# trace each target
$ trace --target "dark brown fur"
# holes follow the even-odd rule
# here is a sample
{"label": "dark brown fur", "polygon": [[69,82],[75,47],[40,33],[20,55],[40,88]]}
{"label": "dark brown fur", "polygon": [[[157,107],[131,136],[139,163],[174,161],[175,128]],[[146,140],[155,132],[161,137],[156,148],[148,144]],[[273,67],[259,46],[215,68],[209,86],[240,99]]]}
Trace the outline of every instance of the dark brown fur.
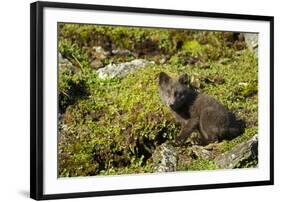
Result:
{"label": "dark brown fur", "polygon": [[221,139],[226,135],[234,137],[243,132],[242,130],[241,124],[239,125],[234,115],[227,111],[226,108],[213,98],[209,96],[204,94],[198,93],[193,89],[187,86],[187,75],[185,74],[177,78],[172,78],[162,71],[159,76],[159,90],[160,96],[163,102],[170,108],[181,125],[181,131],[179,136],[177,137],[176,142],[180,143],[184,142],[189,135],[195,130],[199,130],[201,137],[201,144],[205,145],[210,143],[219,141]]}

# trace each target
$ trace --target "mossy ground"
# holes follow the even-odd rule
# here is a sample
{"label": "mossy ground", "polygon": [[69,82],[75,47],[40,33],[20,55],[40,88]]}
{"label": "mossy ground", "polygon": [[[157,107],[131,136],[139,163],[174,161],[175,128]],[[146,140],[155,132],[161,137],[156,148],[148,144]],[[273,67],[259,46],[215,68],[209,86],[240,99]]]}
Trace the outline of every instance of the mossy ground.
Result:
{"label": "mossy ground", "polygon": [[[236,33],[179,30],[169,29],[137,28],[68,24],[59,24],[59,52],[73,64],[74,68],[59,68],[59,110],[62,116],[59,128],[59,143],[58,147],[59,169],[59,176],[63,177],[120,174],[153,172],[151,156],[156,147],[163,143],[174,139],[178,134],[180,128],[169,109],[163,105],[158,94],[158,74],[162,71],[174,76],[186,73],[190,76],[191,82],[199,91],[214,97],[235,114],[246,121],[246,129],[243,134],[232,140],[224,140],[218,145],[221,154],[258,133],[258,99],[257,82],[258,66],[256,57],[246,46]],[[108,64],[129,61],[135,58],[144,58],[155,61],[155,64],[140,69],[128,75],[124,78],[116,78],[108,80],[100,80],[90,63],[93,58],[100,60],[103,66]],[[176,148],[183,156],[177,170],[208,170],[217,168],[213,161],[209,160],[191,158],[184,160],[189,154],[188,145]],[[133,54],[123,56],[109,55],[98,59],[92,51],[92,46],[101,46],[107,51],[114,49],[129,49]]]}

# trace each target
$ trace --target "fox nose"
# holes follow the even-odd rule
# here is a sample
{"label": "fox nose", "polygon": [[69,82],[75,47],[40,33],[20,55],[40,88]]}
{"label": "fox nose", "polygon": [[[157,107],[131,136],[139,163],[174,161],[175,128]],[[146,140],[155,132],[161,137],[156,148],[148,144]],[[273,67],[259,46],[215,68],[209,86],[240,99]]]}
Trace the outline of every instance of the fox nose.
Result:
{"label": "fox nose", "polygon": [[175,105],[173,104],[168,105],[170,106],[170,108],[174,109]]}

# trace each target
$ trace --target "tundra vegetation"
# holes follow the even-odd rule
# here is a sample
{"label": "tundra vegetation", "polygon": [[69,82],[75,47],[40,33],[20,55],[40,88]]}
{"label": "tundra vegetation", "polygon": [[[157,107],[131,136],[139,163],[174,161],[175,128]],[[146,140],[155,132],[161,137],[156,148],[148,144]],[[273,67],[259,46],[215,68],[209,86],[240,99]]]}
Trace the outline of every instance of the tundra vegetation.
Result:
{"label": "tundra vegetation", "polygon": [[[102,175],[108,175],[155,172],[154,167],[153,153],[162,145],[173,141],[179,134],[180,126],[175,120],[170,110],[161,102],[158,91],[158,76],[161,71],[175,77],[187,72],[189,76],[191,85],[200,92],[208,94],[216,99],[239,118],[245,120],[246,126],[244,133],[233,139],[226,139],[221,142],[212,144],[213,157],[205,158],[192,143],[192,137],[182,145],[175,147],[177,158],[176,171],[208,170],[219,169],[214,160],[215,157],[230,150],[239,144],[248,140],[258,133],[258,67],[256,55],[248,48],[242,34],[230,32],[219,32],[173,29],[145,28],[113,26],[66,24],[60,23],[58,34],[58,47],[59,61],[58,68],[59,126],[58,160],[59,177],[66,177]],[[98,70],[110,64],[119,64],[135,60],[142,59],[151,62],[144,67],[136,69],[122,77],[115,77],[106,79],[98,77]],[[256,167],[258,163],[258,158],[251,158],[239,164],[238,168],[251,167]],[[194,132],[193,136],[199,135]]]}

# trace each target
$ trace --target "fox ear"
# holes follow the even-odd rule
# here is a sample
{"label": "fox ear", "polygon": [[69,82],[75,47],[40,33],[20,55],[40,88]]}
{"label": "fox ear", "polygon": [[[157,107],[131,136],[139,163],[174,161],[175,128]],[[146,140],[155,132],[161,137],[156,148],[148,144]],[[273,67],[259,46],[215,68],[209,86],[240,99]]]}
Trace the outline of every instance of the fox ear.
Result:
{"label": "fox ear", "polygon": [[185,72],[185,74],[182,74],[178,79],[178,81],[182,84],[187,84],[188,82],[188,76]]}
{"label": "fox ear", "polygon": [[167,73],[161,72],[160,71],[159,78],[159,84],[162,85],[160,84],[165,84],[169,82],[171,78],[171,77],[166,74]]}

